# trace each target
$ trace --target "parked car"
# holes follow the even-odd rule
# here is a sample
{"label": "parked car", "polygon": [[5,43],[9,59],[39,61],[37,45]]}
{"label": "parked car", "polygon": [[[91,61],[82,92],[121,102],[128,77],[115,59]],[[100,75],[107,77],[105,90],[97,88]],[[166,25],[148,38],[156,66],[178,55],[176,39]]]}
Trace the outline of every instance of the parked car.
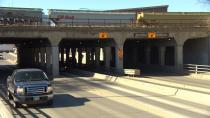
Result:
{"label": "parked car", "polygon": [[53,89],[52,85],[47,76],[42,70],[38,69],[15,69],[11,76],[8,76],[7,81],[7,93],[8,99],[13,100],[13,106],[16,108],[20,107],[23,104],[33,104],[46,103],[49,105],[53,104]]}

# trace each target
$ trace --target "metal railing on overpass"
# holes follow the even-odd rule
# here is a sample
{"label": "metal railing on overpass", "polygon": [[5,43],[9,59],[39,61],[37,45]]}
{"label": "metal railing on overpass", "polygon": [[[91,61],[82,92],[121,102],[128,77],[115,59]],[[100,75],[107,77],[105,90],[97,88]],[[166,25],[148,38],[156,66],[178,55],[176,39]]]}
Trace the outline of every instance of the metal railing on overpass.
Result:
{"label": "metal railing on overpass", "polygon": [[210,65],[204,65],[190,64],[184,64],[184,70],[190,73],[199,74],[205,74],[210,75]]}
{"label": "metal railing on overpass", "polygon": [[156,20],[154,19],[144,20],[140,20],[138,21],[134,19],[74,19],[76,20],[71,20],[67,22],[58,22],[54,24],[55,23],[45,22],[39,22],[32,24],[28,23],[21,23],[23,24],[18,23],[8,24],[10,23],[3,24],[5,23],[0,23],[0,26],[43,26],[60,27],[158,27],[163,28],[176,27],[210,27],[210,20],[197,19],[191,20],[193,19],[181,19],[183,20],[177,19],[160,19]]}

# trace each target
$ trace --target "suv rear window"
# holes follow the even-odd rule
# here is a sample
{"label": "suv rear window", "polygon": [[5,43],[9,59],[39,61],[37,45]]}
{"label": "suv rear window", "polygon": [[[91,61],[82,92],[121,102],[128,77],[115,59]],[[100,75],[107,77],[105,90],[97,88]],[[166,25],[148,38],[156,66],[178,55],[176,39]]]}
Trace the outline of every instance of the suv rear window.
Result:
{"label": "suv rear window", "polygon": [[27,71],[23,72],[17,72],[14,77],[16,82],[20,82],[33,81],[39,81],[48,80],[48,79],[46,75],[47,74],[43,74],[45,73],[41,71]]}

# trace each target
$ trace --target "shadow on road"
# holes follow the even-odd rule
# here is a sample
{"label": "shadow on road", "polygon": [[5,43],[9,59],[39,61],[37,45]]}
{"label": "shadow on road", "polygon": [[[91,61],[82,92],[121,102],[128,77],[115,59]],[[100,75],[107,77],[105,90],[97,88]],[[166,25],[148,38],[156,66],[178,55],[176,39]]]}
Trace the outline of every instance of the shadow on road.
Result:
{"label": "shadow on road", "polygon": [[56,94],[54,97],[54,102],[53,106],[54,108],[63,107],[70,107],[81,106],[85,104],[85,103],[90,101],[89,99],[85,98],[77,98],[71,95],[67,94]]}
{"label": "shadow on road", "polygon": [[33,105],[29,107],[45,108],[58,108],[73,107],[85,105],[85,103],[90,101],[89,99],[85,98],[77,98],[71,95],[67,94],[55,94],[54,97],[54,102],[52,106],[44,105],[43,104],[37,105]]}

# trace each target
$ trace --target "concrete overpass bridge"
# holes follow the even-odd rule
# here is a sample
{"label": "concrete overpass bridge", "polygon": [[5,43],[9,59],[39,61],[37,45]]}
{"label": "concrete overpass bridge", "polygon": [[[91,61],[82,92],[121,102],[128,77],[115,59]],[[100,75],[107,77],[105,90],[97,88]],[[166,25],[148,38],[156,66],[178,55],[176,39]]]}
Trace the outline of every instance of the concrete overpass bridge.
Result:
{"label": "concrete overpass bridge", "polygon": [[[39,26],[0,26],[0,43],[5,44],[16,44],[18,51],[18,63],[19,67],[38,67],[55,76],[59,75],[59,69],[66,67],[75,68],[97,68],[106,71],[113,70],[118,73],[123,73],[123,68],[127,68],[154,69],[156,68],[176,72],[183,72],[183,64],[187,63],[191,63],[209,65],[210,63],[210,41],[209,37],[210,27],[145,27],[141,26],[101,27],[61,27]],[[99,32],[106,32],[107,38],[99,38]],[[148,32],[155,32],[156,36],[152,38],[148,38]]]}

